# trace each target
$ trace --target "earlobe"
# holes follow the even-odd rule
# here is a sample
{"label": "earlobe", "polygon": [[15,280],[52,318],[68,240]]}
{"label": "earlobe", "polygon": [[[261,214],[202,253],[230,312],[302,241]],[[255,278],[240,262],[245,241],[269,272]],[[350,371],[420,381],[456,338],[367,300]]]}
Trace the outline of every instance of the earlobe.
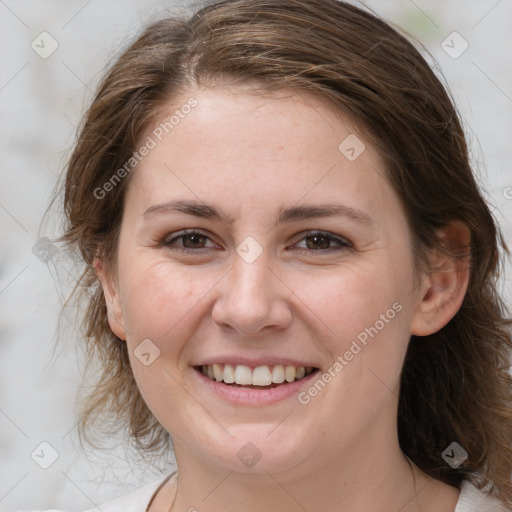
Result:
{"label": "earlobe", "polygon": [[466,225],[459,221],[454,221],[439,231],[438,235],[443,247],[443,251],[436,250],[429,257],[429,267],[419,288],[418,300],[411,324],[411,334],[418,336],[425,336],[436,333],[449,322],[461,307],[468,286],[470,269],[470,254],[471,234]]}
{"label": "earlobe", "polygon": [[118,338],[122,340],[126,340],[126,330],[120,301],[118,292],[111,276],[107,273],[102,261],[99,257],[95,257],[93,263],[93,267],[100,282],[103,290],[107,309],[108,321],[111,329]]}

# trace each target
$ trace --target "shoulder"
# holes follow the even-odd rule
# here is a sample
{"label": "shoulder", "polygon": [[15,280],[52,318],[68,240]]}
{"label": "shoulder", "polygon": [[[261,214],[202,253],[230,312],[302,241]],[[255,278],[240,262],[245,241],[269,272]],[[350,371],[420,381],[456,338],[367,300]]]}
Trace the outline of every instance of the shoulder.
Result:
{"label": "shoulder", "polygon": [[485,494],[468,481],[466,480],[462,482],[460,489],[460,493],[458,502],[454,512],[512,512],[512,510],[508,508],[499,500],[491,496]]}

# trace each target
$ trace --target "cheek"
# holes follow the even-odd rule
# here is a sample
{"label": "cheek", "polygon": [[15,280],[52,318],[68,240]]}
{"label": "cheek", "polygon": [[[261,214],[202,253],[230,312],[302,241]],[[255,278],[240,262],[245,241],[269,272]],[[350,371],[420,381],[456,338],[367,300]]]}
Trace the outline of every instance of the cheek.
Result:
{"label": "cheek", "polygon": [[401,301],[408,286],[407,280],[398,274],[394,274],[386,265],[376,266],[367,265],[363,266],[348,265],[333,272],[315,277],[303,276],[295,279],[295,283],[303,283],[294,287],[305,306],[310,309],[317,317],[317,323],[322,321],[332,334],[341,339],[353,338],[380,319],[380,315],[391,309],[389,316],[394,317],[393,303]]}
{"label": "cheek", "polygon": [[[188,326],[192,324],[195,316],[201,308],[203,300],[218,279],[211,273],[200,273],[165,262],[149,263],[126,269],[126,285],[122,291],[123,301],[123,314],[127,328],[127,340],[130,345],[134,346],[142,340],[148,338],[155,342],[162,352],[174,351],[180,347],[180,340],[186,340],[185,334]],[[174,340],[179,343],[169,343]]]}
{"label": "cheek", "polygon": [[347,266],[327,276],[315,279],[303,279],[301,290],[297,292],[305,304],[317,318],[316,323],[325,325],[327,334],[324,340],[334,358],[342,356],[344,366],[350,366],[350,372],[343,370],[345,374],[350,373],[361,385],[361,379],[366,381],[365,387],[370,394],[375,391],[373,384],[381,385],[375,375],[393,387],[399,375],[409,338],[410,307],[412,279],[408,278],[406,261],[395,262],[383,260],[379,265],[369,265]]}
{"label": "cheek", "polygon": [[[181,418],[189,415],[189,409],[197,416],[198,412],[179,382],[187,362],[181,356],[186,352],[187,342],[194,334],[202,320],[207,301],[208,293],[219,279],[214,272],[202,273],[190,268],[186,269],[167,262],[148,261],[144,265],[142,259],[132,266],[126,265],[124,270],[123,305],[123,313],[127,327],[127,342],[132,370],[139,389],[146,403],[154,415],[168,427],[173,424],[173,431],[177,428],[174,423],[177,419],[175,412],[178,406]],[[149,364],[146,364],[140,354],[150,352]],[[138,348],[144,346],[144,352]]]}

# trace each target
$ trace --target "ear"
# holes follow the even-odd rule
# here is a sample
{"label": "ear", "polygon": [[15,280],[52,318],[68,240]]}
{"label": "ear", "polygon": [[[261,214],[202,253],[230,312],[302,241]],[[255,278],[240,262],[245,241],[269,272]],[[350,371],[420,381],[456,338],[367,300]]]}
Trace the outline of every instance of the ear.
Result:
{"label": "ear", "polygon": [[106,270],[102,260],[98,257],[94,257],[93,266],[97,276],[102,286],[107,308],[108,321],[111,329],[118,338],[125,341],[126,339],[126,329],[120,301],[119,293],[112,277]]}
{"label": "ear", "polygon": [[463,223],[459,221],[452,221],[449,225],[438,231],[438,236],[441,241],[444,251],[437,250],[428,255],[429,270],[424,273],[423,280],[420,286],[418,299],[411,323],[411,334],[418,336],[426,336],[437,332],[449,322],[461,307],[469,283],[470,254],[471,234],[469,228]]}

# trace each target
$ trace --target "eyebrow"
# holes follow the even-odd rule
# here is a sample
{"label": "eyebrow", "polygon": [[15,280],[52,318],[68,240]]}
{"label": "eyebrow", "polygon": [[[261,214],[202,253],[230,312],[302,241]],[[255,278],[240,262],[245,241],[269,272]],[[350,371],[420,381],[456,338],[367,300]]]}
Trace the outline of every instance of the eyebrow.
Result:
{"label": "eyebrow", "polygon": [[177,200],[151,206],[143,213],[143,217],[150,217],[156,214],[163,214],[175,211],[194,216],[211,219],[216,219],[228,224],[232,224],[233,219],[216,207],[207,205],[198,201],[189,201]]}
{"label": "eyebrow", "polygon": [[[278,218],[278,224],[288,222],[323,217],[344,216],[360,223],[371,224],[372,220],[370,216],[364,212],[358,209],[337,203],[330,203],[328,204],[295,206],[281,209]],[[198,201],[190,201],[176,200],[160,204],[154,205],[149,208],[143,213],[143,217],[147,218],[159,214],[164,214],[175,211],[198,217],[219,220],[227,224],[232,224],[234,219],[218,208]]]}
{"label": "eyebrow", "polygon": [[338,216],[344,216],[361,223],[371,224],[372,220],[369,215],[358,209],[344,205],[335,203],[329,204],[296,206],[280,210],[278,223],[314,218]]}

